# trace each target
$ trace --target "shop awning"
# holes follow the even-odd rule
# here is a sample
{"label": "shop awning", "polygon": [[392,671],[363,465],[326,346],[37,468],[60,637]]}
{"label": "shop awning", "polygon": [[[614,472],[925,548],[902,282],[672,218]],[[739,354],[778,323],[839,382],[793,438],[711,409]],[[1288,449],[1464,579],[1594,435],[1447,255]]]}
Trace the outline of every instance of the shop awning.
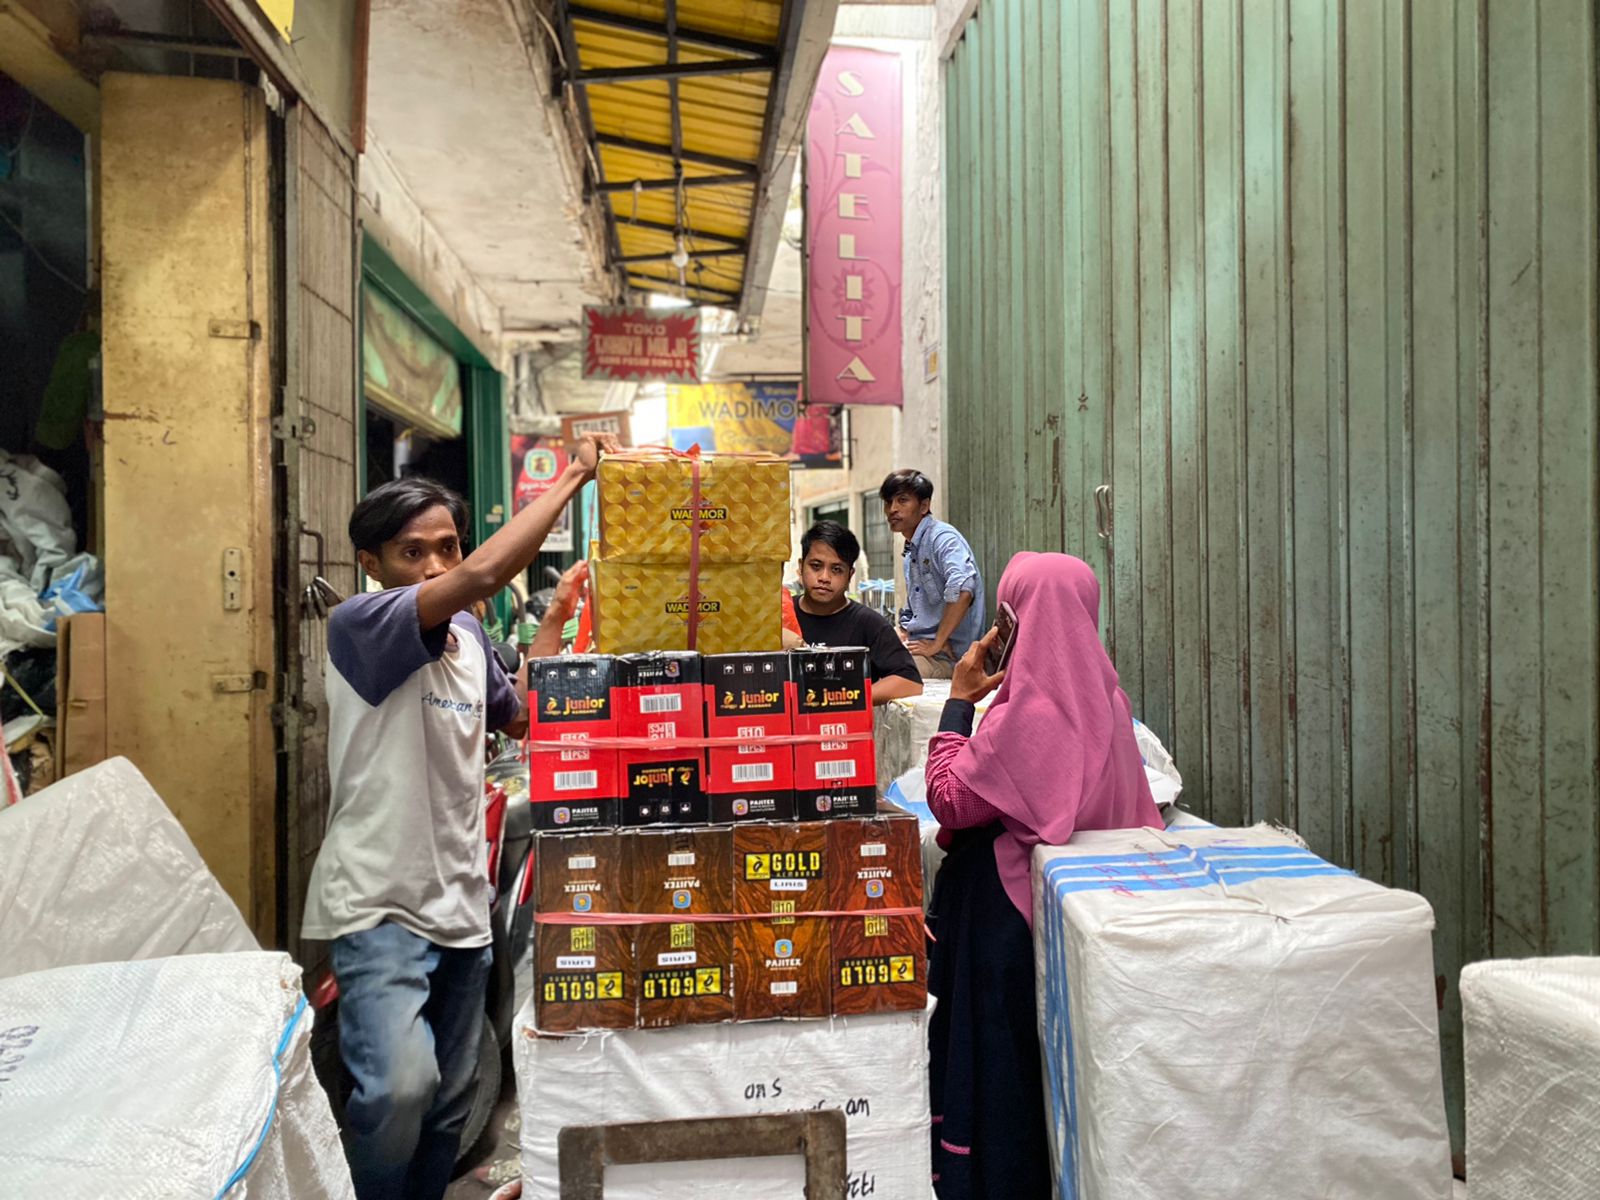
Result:
{"label": "shop awning", "polygon": [[586,192],[602,204],[609,239],[608,264],[631,291],[681,296],[698,303],[748,311],[753,290],[764,286],[787,196],[777,198],[778,221],[768,220],[770,191],[786,187],[804,114],[831,28],[836,0],[556,0],[568,82],[574,87],[589,149]]}

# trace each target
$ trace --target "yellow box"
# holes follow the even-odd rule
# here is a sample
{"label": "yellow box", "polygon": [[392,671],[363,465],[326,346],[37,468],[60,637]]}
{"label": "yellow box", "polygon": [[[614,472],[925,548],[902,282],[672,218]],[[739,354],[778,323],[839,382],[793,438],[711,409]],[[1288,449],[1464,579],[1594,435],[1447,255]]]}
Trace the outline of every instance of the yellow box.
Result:
{"label": "yellow box", "polygon": [[[613,562],[687,563],[691,547],[692,474],[688,458],[647,453],[606,456],[597,469],[602,559]],[[706,455],[700,459],[701,562],[785,561],[790,555],[790,468],[785,461],[771,458]]]}
{"label": "yellow box", "polygon": [[[598,560],[591,562],[591,592],[594,608],[596,648],[602,654],[619,654],[688,649],[688,568],[686,564],[639,564]],[[782,563],[703,563],[700,570],[700,620],[695,649],[708,654],[781,650],[782,646],[781,609]]]}

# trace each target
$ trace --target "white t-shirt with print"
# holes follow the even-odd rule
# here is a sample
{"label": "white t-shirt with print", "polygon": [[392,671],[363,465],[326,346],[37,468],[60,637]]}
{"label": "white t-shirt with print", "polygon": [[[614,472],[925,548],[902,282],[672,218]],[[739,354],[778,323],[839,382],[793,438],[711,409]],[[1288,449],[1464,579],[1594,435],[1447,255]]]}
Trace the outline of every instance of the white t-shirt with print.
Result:
{"label": "white t-shirt with print", "polygon": [[518,700],[477,619],[464,611],[425,635],[419,626],[416,585],[354,596],[335,607],[329,618],[326,687],[329,716],[330,813],[328,827],[312,873],[302,928],[303,937],[324,941],[368,929],[387,919],[445,948],[482,947],[491,942],[483,793],[486,732],[510,722],[518,712]]}

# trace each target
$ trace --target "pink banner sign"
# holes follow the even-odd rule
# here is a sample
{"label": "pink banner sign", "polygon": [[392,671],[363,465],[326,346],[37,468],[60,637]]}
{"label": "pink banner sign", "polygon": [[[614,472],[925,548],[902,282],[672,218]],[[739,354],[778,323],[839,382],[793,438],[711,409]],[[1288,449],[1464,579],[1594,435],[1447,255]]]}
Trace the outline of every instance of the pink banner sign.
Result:
{"label": "pink banner sign", "polygon": [[805,203],[808,239],[807,288],[807,393],[814,404],[903,404],[902,332],[902,96],[900,59],[896,55],[852,47],[834,47],[826,57],[810,111],[807,138]]}

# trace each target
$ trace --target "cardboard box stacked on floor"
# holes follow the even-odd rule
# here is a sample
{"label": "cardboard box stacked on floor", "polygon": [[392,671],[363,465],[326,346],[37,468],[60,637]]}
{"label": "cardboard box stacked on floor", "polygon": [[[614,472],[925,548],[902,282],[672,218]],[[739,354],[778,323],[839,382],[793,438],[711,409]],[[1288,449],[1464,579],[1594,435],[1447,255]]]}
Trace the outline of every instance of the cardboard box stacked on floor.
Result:
{"label": "cardboard box stacked on floor", "polygon": [[[601,536],[591,569],[598,653],[535,664],[531,677],[531,789],[538,839],[534,990],[517,1043],[525,1196],[557,1195],[558,1132],[563,1126],[843,1108],[852,1195],[927,1195],[929,1174],[926,969],[917,820],[878,807],[868,664],[864,649],[784,652],[781,648],[781,562],[789,556],[788,465],[768,458],[700,459],[700,508],[693,507],[693,464],[685,457],[645,453],[605,459],[599,470]],[[793,1160],[731,1160],[723,1164],[670,1164],[606,1169],[607,1193],[642,1200],[690,1193],[790,1194]],[[691,557],[699,563],[695,637],[689,639]]]}
{"label": "cardboard box stacked on floor", "polygon": [[[535,742],[565,742],[573,748],[534,750],[531,771],[538,842],[535,1025],[544,1032],[921,1010],[926,1004],[925,937],[920,916],[922,884],[918,824],[909,814],[877,808],[866,652],[848,649],[697,657],[690,654],[570,657],[536,665],[531,684]],[[571,728],[615,730],[620,712],[625,737],[645,738],[645,746],[569,741]],[[708,727],[712,738],[751,738],[731,745],[694,746]]]}

